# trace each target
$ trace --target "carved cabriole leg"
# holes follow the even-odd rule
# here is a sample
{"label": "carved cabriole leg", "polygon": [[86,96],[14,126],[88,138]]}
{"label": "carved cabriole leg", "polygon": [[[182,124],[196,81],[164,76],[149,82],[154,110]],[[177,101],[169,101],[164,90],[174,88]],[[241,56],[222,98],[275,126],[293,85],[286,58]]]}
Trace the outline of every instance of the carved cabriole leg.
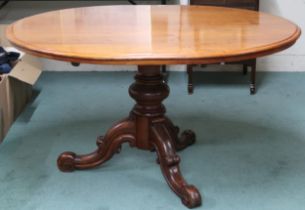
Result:
{"label": "carved cabriole leg", "polygon": [[121,144],[125,142],[129,142],[132,147],[135,143],[135,126],[133,121],[129,119],[124,120],[118,123],[110,129],[104,137],[98,139],[98,149],[90,154],[84,155],[77,155],[72,152],[65,152],[60,155],[57,161],[58,168],[64,172],[71,172],[77,169],[86,169],[93,168],[105,162],[111,158],[114,154],[120,150]]}
{"label": "carved cabriole leg", "polygon": [[153,144],[157,152],[160,165],[163,174],[168,184],[171,188],[181,199],[184,205],[190,208],[196,207],[201,205],[201,197],[199,192],[194,185],[188,185],[181,174],[179,167],[180,159],[178,155],[176,154],[173,140],[169,130],[163,122],[157,122],[152,124],[152,138]]}

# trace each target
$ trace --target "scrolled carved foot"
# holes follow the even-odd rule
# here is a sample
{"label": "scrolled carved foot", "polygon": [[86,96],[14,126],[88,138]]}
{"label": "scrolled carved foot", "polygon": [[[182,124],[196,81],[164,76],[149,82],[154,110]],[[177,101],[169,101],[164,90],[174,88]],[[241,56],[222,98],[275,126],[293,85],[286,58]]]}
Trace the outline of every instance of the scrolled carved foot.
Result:
{"label": "scrolled carved foot", "polygon": [[123,143],[127,142],[131,145],[135,145],[135,129],[134,122],[128,119],[127,119],[118,123],[108,130],[107,134],[103,137],[98,137],[97,142],[98,148],[93,152],[88,154],[82,155],[78,155],[72,152],[65,152],[60,155],[57,161],[58,167],[61,171],[66,172],[71,172],[77,169],[81,170],[82,169],[86,169],[93,168],[102,164],[110,159],[114,154],[119,152]]}
{"label": "scrolled carved foot", "polygon": [[180,138],[179,137],[175,143],[176,143],[176,148],[178,151],[182,150],[191,145],[195,143],[196,139],[196,137],[195,133],[191,130],[186,130],[182,132]]}
{"label": "scrolled carved foot", "polygon": [[179,135],[179,131],[180,131],[179,127],[174,125],[170,119],[166,118],[165,119],[165,124],[171,135],[176,149],[178,151],[180,151],[191,145],[195,143],[196,139],[196,137],[195,133],[191,130],[186,130],[182,132],[180,136]]}
{"label": "scrolled carved foot", "polygon": [[181,200],[183,204],[189,208],[194,208],[200,206],[202,202],[201,196],[199,192],[196,187],[192,185],[189,185],[185,187],[185,194],[183,198]]}
{"label": "scrolled carved foot", "polygon": [[152,126],[152,138],[153,144],[156,150],[158,155],[158,159],[157,159],[160,164],[161,169],[164,176],[168,184],[173,191],[180,197],[183,204],[190,208],[193,208],[201,205],[201,196],[198,190],[192,185],[188,185],[184,179],[180,171],[179,167],[180,159],[178,155],[176,154],[171,132],[165,124],[157,123]]}
{"label": "scrolled carved foot", "polygon": [[58,157],[57,164],[59,169],[63,172],[73,172],[75,169],[75,165],[74,165],[76,154],[72,152],[64,152]]}

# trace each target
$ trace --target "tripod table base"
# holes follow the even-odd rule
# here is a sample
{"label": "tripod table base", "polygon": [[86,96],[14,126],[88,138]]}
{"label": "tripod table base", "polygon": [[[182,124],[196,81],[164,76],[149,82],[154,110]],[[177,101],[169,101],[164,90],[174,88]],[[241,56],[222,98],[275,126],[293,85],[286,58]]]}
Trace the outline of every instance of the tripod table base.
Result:
{"label": "tripod table base", "polygon": [[130,86],[129,91],[130,96],[137,102],[130,114],[129,117],[116,124],[103,136],[97,139],[97,144],[98,148],[93,152],[86,155],[78,155],[72,152],[65,152],[60,155],[57,162],[59,169],[64,172],[71,172],[75,170],[88,169],[93,168],[104,163],[121,150],[121,145],[127,141],[131,146],[146,150],[156,151],[158,157],[157,161],[160,165],[163,174],[169,186],[181,199],[184,205],[190,208],[196,207],[201,205],[201,197],[199,192],[195,186],[187,184],[182,175],[179,168],[180,159],[175,150],[181,150],[195,142],[195,135],[192,131],[188,130],[182,133],[180,137],[178,136],[179,128],[172,123],[170,119],[165,116],[165,108],[162,102],[169,94],[169,87],[164,83],[162,75],[160,71],[160,66],[139,66],[138,71],[135,77],[135,82]]}

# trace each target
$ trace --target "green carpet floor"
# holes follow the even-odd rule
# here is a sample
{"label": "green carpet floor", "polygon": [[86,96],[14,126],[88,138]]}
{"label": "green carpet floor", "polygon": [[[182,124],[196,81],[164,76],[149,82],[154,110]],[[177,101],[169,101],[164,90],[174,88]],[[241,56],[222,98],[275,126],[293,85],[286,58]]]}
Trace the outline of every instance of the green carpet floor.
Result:
{"label": "green carpet floor", "polygon": [[[35,87],[40,93],[33,103],[29,105],[11,129],[3,144],[0,145],[0,210],[179,210],[186,209],[167,185],[155,160],[155,153],[141,151],[124,146],[122,152],[104,165],[93,170],[65,173],[59,172],[56,166],[56,158],[62,151],[70,150],[80,153],[86,153],[94,150],[96,136],[103,134],[110,125],[127,115],[134,103],[127,94],[127,89],[133,78],[133,72],[77,73],[52,73],[48,72],[43,74]],[[258,93],[254,96],[249,95],[247,78],[239,73],[195,73],[195,93],[190,97],[186,91],[186,73],[170,73],[169,80],[172,95],[164,102],[168,109],[168,115],[183,129],[191,128],[197,133],[197,143],[179,154],[181,158],[181,169],[187,181],[197,186],[203,197],[203,204],[199,209],[224,210],[305,210],[305,73],[258,73]]]}

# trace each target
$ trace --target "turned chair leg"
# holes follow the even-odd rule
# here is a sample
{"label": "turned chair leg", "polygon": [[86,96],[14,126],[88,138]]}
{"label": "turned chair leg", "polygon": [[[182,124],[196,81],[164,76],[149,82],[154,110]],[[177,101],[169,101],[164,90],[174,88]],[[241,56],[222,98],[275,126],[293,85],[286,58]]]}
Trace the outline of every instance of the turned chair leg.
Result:
{"label": "turned chair leg", "polygon": [[248,65],[247,64],[243,64],[243,75],[246,75],[248,71]]}
{"label": "turned chair leg", "polygon": [[193,86],[193,66],[191,65],[187,65],[188,82],[188,92],[189,94],[193,94],[194,87]]}
{"label": "turned chair leg", "polygon": [[256,60],[254,60],[252,66],[251,64],[251,69],[250,84],[250,94],[253,95],[256,93]]}
{"label": "turned chair leg", "polygon": [[166,73],[166,65],[162,65],[161,67],[162,71],[162,73]]}

